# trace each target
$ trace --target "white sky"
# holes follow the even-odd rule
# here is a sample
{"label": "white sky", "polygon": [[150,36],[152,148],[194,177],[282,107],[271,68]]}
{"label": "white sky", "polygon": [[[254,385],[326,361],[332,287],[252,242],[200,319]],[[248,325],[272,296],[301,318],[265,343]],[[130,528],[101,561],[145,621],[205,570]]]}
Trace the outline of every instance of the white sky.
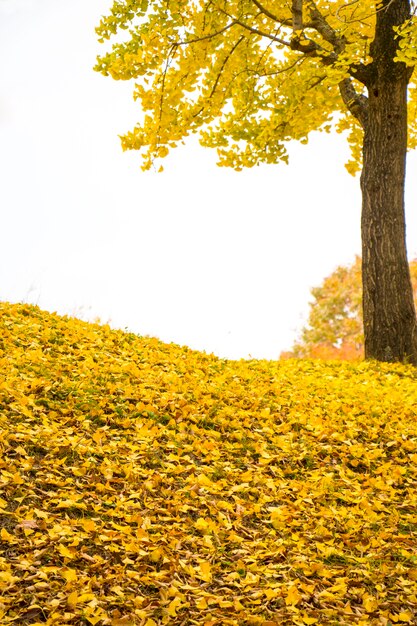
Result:
{"label": "white sky", "polygon": [[[338,265],[351,262],[360,249],[360,203],[359,180],[351,178],[343,167],[349,152],[342,138],[317,133],[307,146],[293,145],[289,165],[264,166],[238,173],[215,166],[215,152],[192,145],[173,153],[164,163],[164,174],[142,173],[138,153],[122,153],[118,136],[133,126],[139,115],[130,83],[113,81],[92,71],[96,56],[105,49],[97,43],[94,28],[113,3],[107,0],[0,0],[0,202],[2,233],[0,249],[0,300],[33,302],[45,309],[92,319],[97,316],[112,325],[229,357],[277,358],[282,350],[290,348],[307,315],[310,288],[316,285]],[[417,255],[416,155],[410,156],[408,168],[408,245],[410,257]]]}

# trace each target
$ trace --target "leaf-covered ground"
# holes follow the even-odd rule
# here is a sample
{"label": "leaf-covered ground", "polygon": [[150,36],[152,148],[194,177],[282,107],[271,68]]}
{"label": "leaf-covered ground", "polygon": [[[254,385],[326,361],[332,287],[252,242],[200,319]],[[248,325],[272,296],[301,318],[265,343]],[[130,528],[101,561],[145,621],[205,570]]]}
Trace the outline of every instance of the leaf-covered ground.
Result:
{"label": "leaf-covered ground", "polygon": [[43,312],[34,306],[0,304],[0,542],[0,623],[30,625],[237,625],[376,625],[417,624],[417,369],[396,365],[305,362],[229,361],[147,338]]}

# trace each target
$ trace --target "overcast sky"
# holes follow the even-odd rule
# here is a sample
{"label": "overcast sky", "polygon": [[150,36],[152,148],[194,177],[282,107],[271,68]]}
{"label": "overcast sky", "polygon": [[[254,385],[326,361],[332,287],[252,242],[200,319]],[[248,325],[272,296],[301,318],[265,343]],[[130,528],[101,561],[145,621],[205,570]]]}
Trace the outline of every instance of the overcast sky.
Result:
{"label": "overcast sky", "polygon": [[[359,180],[351,178],[343,168],[349,152],[342,138],[316,133],[307,146],[290,146],[290,165],[264,166],[238,173],[215,166],[215,153],[193,144],[174,152],[164,163],[164,174],[141,172],[139,154],[122,152],[118,135],[132,128],[138,117],[138,104],[132,100],[132,85],[101,76],[92,70],[96,56],[104,50],[97,42],[94,27],[112,4],[109,0],[0,0],[0,197],[2,236],[0,251],[0,300],[33,302],[45,309],[92,319],[97,316],[112,325],[229,357],[277,358],[282,350],[290,348],[306,317],[310,288],[316,285],[338,265],[351,262],[360,250],[360,203]],[[417,255],[416,182],[416,158],[414,154],[408,165],[408,242],[410,257]]]}

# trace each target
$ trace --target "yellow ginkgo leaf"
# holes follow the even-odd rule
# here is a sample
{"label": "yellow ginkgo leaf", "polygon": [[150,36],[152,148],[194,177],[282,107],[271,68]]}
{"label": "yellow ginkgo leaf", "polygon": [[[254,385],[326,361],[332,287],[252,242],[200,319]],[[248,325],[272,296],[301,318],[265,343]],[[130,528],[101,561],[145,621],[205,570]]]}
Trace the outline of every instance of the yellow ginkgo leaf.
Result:
{"label": "yellow ginkgo leaf", "polygon": [[208,523],[205,519],[200,517],[201,518],[198,518],[194,524],[195,528],[198,530],[203,533],[208,532],[209,532],[209,525]]}
{"label": "yellow ginkgo leaf", "polygon": [[364,596],[362,600],[363,604],[364,607],[367,612],[374,612],[378,607],[378,602],[376,598],[372,596],[368,595]]}
{"label": "yellow ginkgo leaf", "polygon": [[60,575],[68,582],[73,582],[77,580],[77,572],[75,569],[68,568],[60,570]]}
{"label": "yellow ginkgo leaf", "polygon": [[17,541],[15,540],[17,539],[4,528],[2,528],[0,532],[0,538],[4,541],[10,543]]}
{"label": "yellow ginkgo leaf", "polygon": [[298,604],[301,600],[302,596],[295,585],[292,585],[288,590],[287,594],[285,598],[285,602],[287,606],[294,606]]}
{"label": "yellow ginkgo leaf", "polygon": [[208,608],[208,605],[206,600],[204,597],[200,597],[196,602],[196,607],[199,609],[204,609]]}
{"label": "yellow ginkgo leaf", "polygon": [[149,554],[149,558],[152,562],[156,562],[160,561],[163,556],[163,552],[161,548],[156,548]]}
{"label": "yellow ginkgo leaf", "polygon": [[95,597],[94,593],[88,592],[90,593],[86,593],[79,595],[78,600],[79,603],[84,603],[89,602],[95,598]]}
{"label": "yellow ginkgo leaf", "polygon": [[78,601],[78,594],[76,591],[72,591],[74,592],[70,593],[67,599],[67,604],[71,609],[75,609],[76,606]]}
{"label": "yellow ginkgo leaf", "polygon": [[199,570],[198,577],[203,580],[209,583],[212,579],[211,566],[209,562],[205,561],[206,562],[201,562],[199,565]]}
{"label": "yellow ginkgo leaf", "polygon": [[176,612],[181,605],[182,603],[180,598],[176,597],[171,601],[166,610],[169,616],[174,617],[176,617],[177,613]]}
{"label": "yellow ginkgo leaf", "polygon": [[89,532],[92,531],[96,530],[96,524],[94,520],[92,519],[83,519],[81,522],[81,524],[85,531]]}
{"label": "yellow ginkgo leaf", "polygon": [[270,600],[279,596],[280,594],[280,590],[277,588],[267,588],[264,590],[264,594],[267,599]]}
{"label": "yellow ginkgo leaf", "polygon": [[58,549],[59,553],[65,558],[71,559],[74,558],[74,554],[64,545],[63,544],[59,544]]}
{"label": "yellow ginkgo leaf", "polygon": [[197,478],[197,481],[199,485],[205,487],[209,487],[213,484],[211,480],[204,474],[200,474]]}

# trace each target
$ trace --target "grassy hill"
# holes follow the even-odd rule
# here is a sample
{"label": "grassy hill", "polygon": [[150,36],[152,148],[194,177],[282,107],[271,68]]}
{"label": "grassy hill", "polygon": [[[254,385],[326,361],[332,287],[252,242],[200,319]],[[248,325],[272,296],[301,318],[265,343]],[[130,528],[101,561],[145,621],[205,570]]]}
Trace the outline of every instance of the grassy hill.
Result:
{"label": "grassy hill", "polygon": [[163,625],[364,625],[417,624],[417,369],[398,365],[305,362],[227,361],[182,347],[43,312],[34,306],[0,304],[0,624],[33,625]]}

